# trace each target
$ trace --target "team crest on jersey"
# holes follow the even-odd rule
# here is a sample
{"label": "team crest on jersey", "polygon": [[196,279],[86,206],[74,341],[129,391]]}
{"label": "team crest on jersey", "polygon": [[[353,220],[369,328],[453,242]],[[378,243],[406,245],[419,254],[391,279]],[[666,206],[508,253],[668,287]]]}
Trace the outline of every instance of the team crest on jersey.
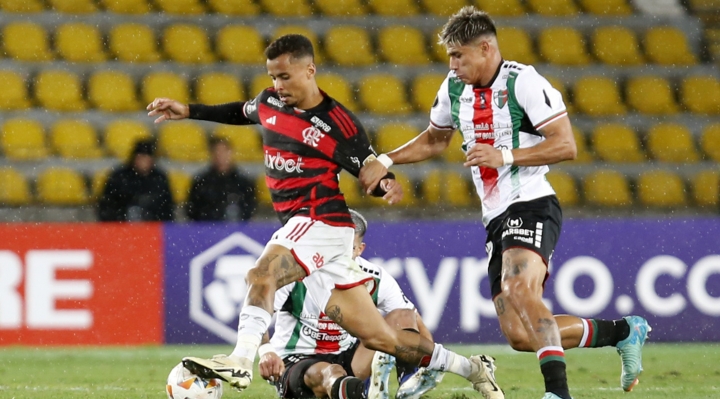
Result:
{"label": "team crest on jersey", "polygon": [[314,127],[307,127],[302,131],[303,141],[304,143],[313,147],[318,147],[320,140],[325,136],[318,128]]}
{"label": "team crest on jersey", "polygon": [[499,90],[494,92],[493,94],[493,98],[494,102],[497,107],[502,109],[507,102],[508,98],[508,91],[509,90],[505,89],[503,90]]}

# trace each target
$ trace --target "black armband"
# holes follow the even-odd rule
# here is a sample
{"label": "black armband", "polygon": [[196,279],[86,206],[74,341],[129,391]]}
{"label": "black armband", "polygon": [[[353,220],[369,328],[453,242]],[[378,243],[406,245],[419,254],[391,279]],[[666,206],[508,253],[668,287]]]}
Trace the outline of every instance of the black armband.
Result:
{"label": "black armband", "polygon": [[244,102],[233,102],[224,104],[217,105],[189,104],[189,118],[192,119],[209,121],[226,124],[237,125],[245,125],[254,123],[245,116],[243,110]]}
{"label": "black armband", "polygon": [[[379,182],[372,193],[372,196],[377,197],[381,197],[385,195],[386,191],[382,189],[380,184]],[[387,179],[395,179],[395,175],[391,172],[389,172],[380,180]]]}

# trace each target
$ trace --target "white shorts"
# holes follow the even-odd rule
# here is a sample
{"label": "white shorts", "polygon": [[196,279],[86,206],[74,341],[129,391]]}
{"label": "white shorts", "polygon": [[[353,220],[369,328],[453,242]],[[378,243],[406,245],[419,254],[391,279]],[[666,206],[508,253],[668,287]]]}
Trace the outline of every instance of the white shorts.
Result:
{"label": "white shorts", "polygon": [[312,280],[307,277],[304,282],[324,289],[329,296],[332,289],[347,289],[373,281],[373,277],[368,273],[362,270],[352,258],[352,253],[354,234],[354,229],[350,227],[329,225],[305,216],[294,216],[285,225],[274,233],[268,245],[275,244],[280,245],[289,249],[298,263],[304,268],[308,276],[313,276]]}

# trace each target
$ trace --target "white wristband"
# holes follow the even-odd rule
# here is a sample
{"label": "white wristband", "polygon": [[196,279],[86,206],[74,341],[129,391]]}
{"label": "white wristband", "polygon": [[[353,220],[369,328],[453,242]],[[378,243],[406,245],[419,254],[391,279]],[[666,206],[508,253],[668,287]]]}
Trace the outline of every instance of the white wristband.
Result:
{"label": "white wristband", "polygon": [[377,160],[387,168],[385,169],[389,169],[393,164],[393,162],[390,157],[386,154],[379,154],[381,155],[377,156]]}
{"label": "white wristband", "polygon": [[514,160],[514,158],[511,150],[509,149],[502,149],[501,152],[504,166],[509,166],[513,164]]}
{"label": "white wristband", "polygon": [[262,358],[261,357],[270,352],[275,353],[275,351],[273,347],[270,343],[268,343],[261,345],[258,349],[258,357]]}

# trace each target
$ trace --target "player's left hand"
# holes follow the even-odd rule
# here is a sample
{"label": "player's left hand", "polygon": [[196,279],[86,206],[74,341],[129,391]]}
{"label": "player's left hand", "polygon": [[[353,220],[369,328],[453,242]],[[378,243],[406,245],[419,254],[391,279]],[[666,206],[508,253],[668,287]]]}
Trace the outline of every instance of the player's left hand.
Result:
{"label": "player's left hand", "polygon": [[403,197],[403,192],[402,187],[399,182],[394,179],[382,179],[380,182],[380,187],[387,193],[382,197],[390,204],[394,204],[399,202]]}
{"label": "player's left hand", "polygon": [[467,160],[464,164],[465,167],[476,166],[495,168],[503,167],[503,160],[501,151],[490,145],[482,143],[476,143],[470,149],[467,154]]}
{"label": "player's left hand", "polygon": [[281,358],[274,352],[268,352],[260,358],[259,366],[259,370],[261,375],[263,379],[273,382],[279,381],[280,377],[285,371],[285,367],[283,362]]}
{"label": "player's left hand", "polygon": [[388,170],[380,161],[374,160],[364,164],[360,170],[358,179],[366,193],[370,195],[383,177],[387,174]]}

